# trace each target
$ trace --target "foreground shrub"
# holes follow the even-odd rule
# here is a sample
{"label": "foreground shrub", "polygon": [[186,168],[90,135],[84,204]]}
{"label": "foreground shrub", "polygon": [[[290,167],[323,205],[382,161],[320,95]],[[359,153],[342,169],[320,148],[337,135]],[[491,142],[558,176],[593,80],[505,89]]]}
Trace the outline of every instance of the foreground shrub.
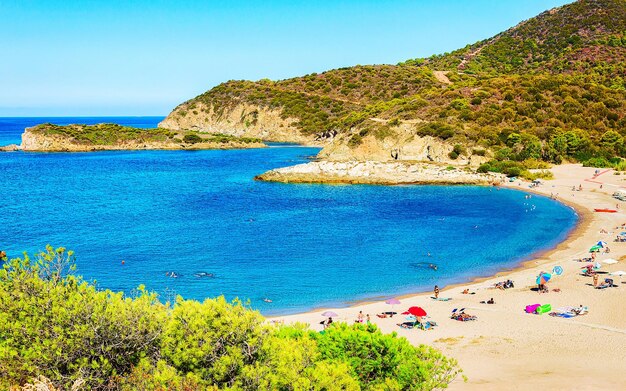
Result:
{"label": "foreground shrub", "polygon": [[73,274],[73,253],[61,248],[48,247],[33,259],[26,256],[5,262],[0,270],[0,390],[22,385],[29,389],[160,390],[428,390],[445,387],[460,372],[455,361],[426,346],[415,347],[395,334],[384,335],[375,326],[335,324],[323,333],[314,332],[301,325],[277,327],[269,326],[258,312],[249,310],[239,300],[229,303],[222,297],[201,302],[178,298],[173,306],[161,304],[155,295],[140,288],[130,297],[107,290],[101,291]]}
{"label": "foreground shrub", "polygon": [[354,376],[358,379],[362,389],[421,390],[430,390],[444,387],[460,373],[455,360],[446,358],[438,351],[425,345],[413,346],[404,338],[398,337],[396,333],[384,334],[374,325],[360,324],[351,325],[339,324],[327,329],[323,334],[315,333],[310,334],[318,343],[319,349],[323,358],[330,360],[338,360],[348,363]]}

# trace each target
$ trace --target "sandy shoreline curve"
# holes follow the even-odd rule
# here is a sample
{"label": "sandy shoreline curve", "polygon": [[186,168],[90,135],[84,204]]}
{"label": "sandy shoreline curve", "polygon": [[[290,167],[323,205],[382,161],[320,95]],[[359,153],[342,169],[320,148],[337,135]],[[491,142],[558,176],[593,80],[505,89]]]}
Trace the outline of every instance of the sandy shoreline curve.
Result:
{"label": "sandy shoreline curve", "polygon": [[[400,314],[392,318],[377,318],[376,314],[392,309],[382,301],[359,301],[342,308],[329,308],[338,314],[337,321],[354,322],[360,310],[385,332],[396,332],[415,344],[430,344],[458,361],[469,381],[456,380],[449,388],[453,390],[527,389],[537,386],[558,390],[583,389],[622,389],[625,381],[622,376],[626,353],[626,278],[608,276],[609,272],[626,269],[626,244],[613,241],[626,219],[626,213],[594,213],[593,208],[615,208],[619,202],[610,196],[613,192],[626,184],[626,176],[616,175],[608,170],[595,177],[596,169],[570,164],[552,167],[555,178],[536,188],[529,188],[528,183],[506,183],[502,186],[545,196],[558,195],[557,200],[574,209],[578,215],[577,223],[564,240],[551,249],[532,254],[532,258],[509,270],[500,271],[493,276],[477,278],[469,282],[451,285],[442,290],[440,297],[449,297],[450,301],[431,300],[432,292],[423,292],[398,296],[402,304],[395,306],[394,311],[402,312],[412,305],[422,306],[439,326],[427,331],[403,329],[396,325],[405,319]],[[613,278],[618,288],[594,289],[591,278],[582,276],[579,271],[585,264],[573,260],[588,256],[588,248],[600,240],[607,242],[611,252],[597,256],[602,265],[600,279]],[[540,315],[526,314],[523,310],[527,304],[550,303],[553,308],[583,305],[589,307],[589,314],[569,319]],[[297,314],[271,317],[269,321],[289,323],[300,322],[310,324],[312,329],[321,330],[321,312],[328,307]],[[556,265],[563,266],[564,274],[553,278],[548,287],[561,291],[542,294],[532,290],[537,274],[543,270],[549,271]],[[466,312],[479,317],[475,322],[460,322],[449,318],[453,308],[466,308]],[[512,278],[516,288],[504,290],[494,289],[493,283]],[[620,261],[615,264],[603,264],[609,257]],[[495,305],[480,304],[494,297]],[[466,288],[475,294],[461,294]],[[571,190],[581,185],[582,191]]]}

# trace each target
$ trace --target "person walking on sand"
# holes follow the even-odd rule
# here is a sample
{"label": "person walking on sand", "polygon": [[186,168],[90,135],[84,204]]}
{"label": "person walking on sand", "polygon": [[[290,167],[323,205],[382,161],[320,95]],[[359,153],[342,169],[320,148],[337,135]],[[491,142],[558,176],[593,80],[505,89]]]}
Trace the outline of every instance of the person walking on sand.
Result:
{"label": "person walking on sand", "polygon": [[439,295],[440,290],[439,289],[439,288],[436,284],[434,288],[434,293],[435,299],[437,299]]}

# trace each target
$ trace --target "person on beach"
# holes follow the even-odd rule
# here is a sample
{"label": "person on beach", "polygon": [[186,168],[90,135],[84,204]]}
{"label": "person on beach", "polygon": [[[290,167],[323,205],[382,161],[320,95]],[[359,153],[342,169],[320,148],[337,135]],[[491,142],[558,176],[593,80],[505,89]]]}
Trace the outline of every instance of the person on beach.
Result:
{"label": "person on beach", "polygon": [[366,316],[366,322],[368,325],[372,323],[371,322],[370,316],[368,313]]}
{"label": "person on beach", "polygon": [[324,323],[324,327],[325,329],[329,327],[333,322],[332,317],[329,317],[327,321]]}
{"label": "person on beach", "polygon": [[597,287],[598,279],[598,275],[599,274],[595,273],[593,275],[593,286],[596,287]]}
{"label": "person on beach", "polygon": [[1,250],[0,251],[0,261],[6,261],[7,255],[5,251]]}
{"label": "person on beach", "polygon": [[438,286],[436,285],[435,284],[434,291],[434,295],[436,299],[438,298],[439,294],[440,291]]}
{"label": "person on beach", "polygon": [[357,321],[355,322],[362,323],[363,323],[364,317],[363,313],[361,312],[363,311],[359,311],[359,313],[357,317]]}

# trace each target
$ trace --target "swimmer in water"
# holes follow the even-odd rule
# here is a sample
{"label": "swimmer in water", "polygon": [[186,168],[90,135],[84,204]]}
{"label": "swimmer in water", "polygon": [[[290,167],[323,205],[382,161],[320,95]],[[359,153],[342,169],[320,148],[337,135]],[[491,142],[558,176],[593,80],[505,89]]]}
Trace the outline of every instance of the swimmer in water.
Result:
{"label": "swimmer in water", "polygon": [[433,269],[433,270],[437,271],[438,268],[437,265],[433,264],[429,264],[429,268]]}
{"label": "swimmer in water", "polygon": [[263,301],[267,303],[273,303],[271,302],[273,301],[268,298],[264,298]]}

